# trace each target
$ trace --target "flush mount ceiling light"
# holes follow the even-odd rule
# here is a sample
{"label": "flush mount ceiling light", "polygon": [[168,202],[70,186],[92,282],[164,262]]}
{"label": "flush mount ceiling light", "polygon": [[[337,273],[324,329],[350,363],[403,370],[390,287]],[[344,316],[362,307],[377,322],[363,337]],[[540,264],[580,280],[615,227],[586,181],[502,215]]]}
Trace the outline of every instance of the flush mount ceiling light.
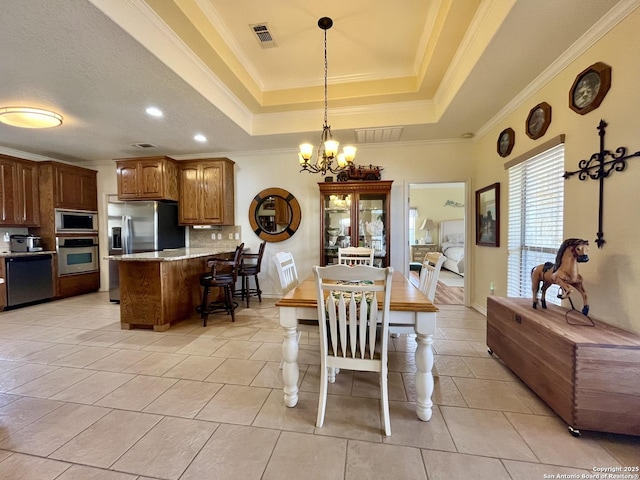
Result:
{"label": "flush mount ceiling light", "polygon": [[13,126],[24,128],[46,128],[55,127],[61,125],[63,118],[60,114],[42,109],[26,107],[0,107],[0,122]]}
{"label": "flush mount ceiling light", "polygon": [[[319,19],[318,25],[324,32],[324,119],[323,130],[321,136],[321,142],[317,150],[317,159],[315,163],[311,163],[314,146],[308,143],[300,145],[299,162],[302,167],[301,171],[306,171],[310,173],[320,173],[324,176],[328,171],[335,174],[348,168],[353,162],[355,156],[356,148],[352,146],[347,146],[343,147],[343,153],[338,154],[339,141],[333,140],[330,128],[327,122],[327,108],[328,110],[327,87],[328,66],[327,59],[327,30],[331,28],[333,24],[332,18],[324,17]],[[334,158],[336,161],[334,165]]]}

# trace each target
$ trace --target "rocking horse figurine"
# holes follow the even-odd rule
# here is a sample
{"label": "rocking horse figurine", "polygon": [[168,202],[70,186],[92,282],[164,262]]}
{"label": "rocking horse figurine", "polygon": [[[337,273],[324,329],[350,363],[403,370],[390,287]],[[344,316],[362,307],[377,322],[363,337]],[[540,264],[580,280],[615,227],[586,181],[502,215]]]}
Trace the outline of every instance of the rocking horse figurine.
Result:
{"label": "rocking horse figurine", "polygon": [[571,238],[565,240],[558,250],[555,263],[547,262],[533,268],[531,273],[533,300],[533,308],[537,309],[538,298],[537,296],[540,284],[542,281],[541,296],[541,302],[542,308],[547,308],[545,294],[550,285],[555,284],[559,285],[561,289],[558,298],[571,300],[570,295],[575,288],[582,296],[583,302],[582,314],[587,316],[589,311],[588,298],[583,286],[582,276],[578,272],[578,263],[583,263],[589,260],[588,252],[589,248],[589,240]]}

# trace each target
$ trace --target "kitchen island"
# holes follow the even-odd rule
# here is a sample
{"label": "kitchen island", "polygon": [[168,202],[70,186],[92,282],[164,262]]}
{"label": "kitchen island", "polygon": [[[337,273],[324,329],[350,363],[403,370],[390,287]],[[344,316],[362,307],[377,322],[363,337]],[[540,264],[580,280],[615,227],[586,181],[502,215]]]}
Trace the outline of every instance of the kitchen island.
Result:
{"label": "kitchen island", "polygon": [[208,271],[206,258],[223,256],[234,253],[228,246],[217,248],[183,248],[160,251],[107,256],[106,259],[119,261],[120,289],[120,316],[122,329],[130,329],[136,327],[151,327],[156,331],[164,331],[170,328],[172,323],[187,318],[195,313],[195,307],[200,304],[201,298],[200,275]]}

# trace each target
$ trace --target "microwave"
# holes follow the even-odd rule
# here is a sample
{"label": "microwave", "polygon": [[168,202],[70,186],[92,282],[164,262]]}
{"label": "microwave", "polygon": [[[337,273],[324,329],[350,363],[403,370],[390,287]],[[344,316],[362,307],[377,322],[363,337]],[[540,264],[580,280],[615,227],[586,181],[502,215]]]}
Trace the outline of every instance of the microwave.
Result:
{"label": "microwave", "polygon": [[55,223],[56,233],[98,233],[98,212],[90,211],[55,209]]}

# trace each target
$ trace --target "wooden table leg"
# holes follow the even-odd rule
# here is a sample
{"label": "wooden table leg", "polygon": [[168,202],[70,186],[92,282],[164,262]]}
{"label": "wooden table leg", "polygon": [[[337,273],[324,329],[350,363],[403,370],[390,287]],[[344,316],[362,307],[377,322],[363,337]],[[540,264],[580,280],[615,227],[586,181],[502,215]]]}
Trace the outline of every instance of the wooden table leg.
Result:
{"label": "wooden table leg", "polygon": [[434,383],[432,371],[434,361],[434,357],[432,347],[433,339],[432,335],[418,334],[416,338],[417,346],[415,354],[416,372],[415,384],[416,388],[416,412],[420,420],[427,421],[431,420],[433,403],[431,400],[434,388]]}

